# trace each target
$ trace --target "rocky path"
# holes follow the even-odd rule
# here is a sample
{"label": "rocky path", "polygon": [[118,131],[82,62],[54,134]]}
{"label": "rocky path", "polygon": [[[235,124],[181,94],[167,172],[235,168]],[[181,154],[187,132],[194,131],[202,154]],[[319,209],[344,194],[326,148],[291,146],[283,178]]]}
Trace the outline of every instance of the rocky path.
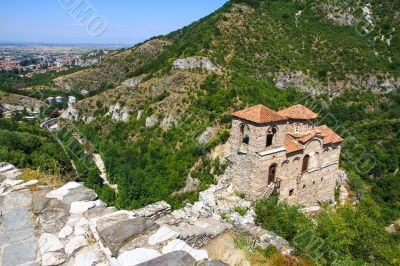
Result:
{"label": "rocky path", "polygon": [[12,192],[0,197],[0,208],[1,212],[0,221],[0,265],[8,266],[9,265],[19,265],[21,264],[32,265],[36,264],[38,257],[38,243],[35,237],[35,222],[32,215],[31,209],[32,195],[30,191],[20,191]]}

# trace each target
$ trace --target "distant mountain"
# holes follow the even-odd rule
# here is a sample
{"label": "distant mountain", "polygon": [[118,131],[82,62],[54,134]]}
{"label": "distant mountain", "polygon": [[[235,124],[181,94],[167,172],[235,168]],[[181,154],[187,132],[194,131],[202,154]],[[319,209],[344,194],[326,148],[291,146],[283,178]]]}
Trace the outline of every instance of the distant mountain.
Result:
{"label": "distant mountain", "polygon": [[[212,14],[189,26],[165,36],[158,37],[111,57],[91,71],[87,71],[80,79],[75,76],[64,78],[68,88],[96,90],[105,84],[117,86],[125,79],[133,76],[170,68],[173,61],[179,58],[197,55],[207,57],[230,73],[235,72],[262,80],[273,82],[279,88],[293,87],[316,94],[324,93],[339,94],[345,89],[365,89],[377,92],[387,92],[399,89],[400,50],[399,7],[398,1],[317,1],[296,1],[237,0],[229,2],[223,7]],[[150,48],[151,53],[146,52]],[[114,75],[114,69],[118,74]]]}

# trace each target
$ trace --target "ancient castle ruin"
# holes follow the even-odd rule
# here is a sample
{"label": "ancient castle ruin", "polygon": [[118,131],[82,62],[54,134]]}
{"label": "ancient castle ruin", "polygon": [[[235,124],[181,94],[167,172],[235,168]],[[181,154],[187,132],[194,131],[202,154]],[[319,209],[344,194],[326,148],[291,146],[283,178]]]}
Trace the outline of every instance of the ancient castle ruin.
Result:
{"label": "ancient castle ruin", "polygon": [[298,105],[276,112],[262,105],[258,105],[247,109],[233,113],[233,117],[230,141],[231,147],[231,153],[228,158],[229,164],[226,175],[230,177],[235,190],[240,193],[244,193],[246,197],[252,200],[270,196],[275,190],[279,195],[279,200],[305,207],[317,206],[325,202],[332,202],[334,198],[341,146],[343,139],[327,126],[315,126],[315,121],[318,115],[302,105]]}

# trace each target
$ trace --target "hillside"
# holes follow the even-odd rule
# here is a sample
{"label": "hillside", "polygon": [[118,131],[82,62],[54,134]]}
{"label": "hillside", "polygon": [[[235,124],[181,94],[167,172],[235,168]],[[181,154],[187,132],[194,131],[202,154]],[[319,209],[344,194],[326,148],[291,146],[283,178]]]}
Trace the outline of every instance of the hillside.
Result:
{"label": "hillside", "polygon": [[[165,36],[161,36],[127,50],[113,54],[98,66],[57,79],[58,84],[70,89],[93,91],[95,95],[78,102],[75,110],[69,110],[64,116],[89,123],[79,125],[80,130],[92,141],[105,158],[107,168],[112,180],[116,183],[150,178],[147,189],[158,187],[155,180],[170,183],[165,191],[157,190],[153,192],[130,191],[128,197],[121,196],[121,200],[128,201],[131,207],[138,206],[166,197],[184,185],[185,177],[195,163],[218,143],[213,143],[205,148],[196,140],[209,127],[216,128],[224,141],[229,125],[229,113],[247,105],[262,103],[276,110],[300,102],[316,102],[323,114],[333,114],[334,118],[323,122],[335,127],[351,122],[351,138],[357,131],[357,138],[372,138],[355,129],[358,124],[362,127],[365,123],[388,121],[396,126],[398,122],[397,94],[399,70],[396,64],[399,57],[398,15],[398,4],[392,1],[364,3],[359,1],[353,5],[336,6],[329,2],[315,4],[311,1],[231,1],[211,15],[189,26]],[[387,142],[380,141],[371,153],[379,155],[378,163],[373,167],[376,178],[396,171],[398,163],[390,163],[390,168],[381,166],[399,155],[391,154],[382,156],[382,149],[398,146],[395,131],[387,136]],[[177,173],[174,164],[168,165],[166,159],[158,160],[169,156],[185,161]],[[319,96],[311,101],[308,93]],[[160,154],[153,156],[152,150],[158,150]],[[361,20],[371,24],[369,29]],[[350,133],[339,128],[343,135]],[[368,33],[360,32],[363,27]],[[167,146],[164,156],[160,155]],[[384,30],[392,27],[390,33]],[[133,183],[121,187],[131,187]],[[133,197],[140,202],[132,202]],[[355,116],[358,122],[353,124]]]}
{"label": "hillside", "polygon": [[[385,92],[397,89],[400,83],[398,78],[400,61],[399,52],[399,4],[394,1],[348,1],[342,4],[323,1],[316,4],[312,1],[231,1],[222,8],[209,16],[187,27],[165,36],[159,37],[122,53],[113,56],[98,66],[83,74],[82,79],[77,80],[75,75],[65,77],[65,81],[73,87],[79,86],[83,89],[93,89],[93,84],[100,88],[99,82],[106,84],[121,82],[123,78],[150,72],[154,74],[159,67],[167,72],[173,61],[178,58],[199,55],[208,57],[231,72],[237,71],[255,78],[272,82],[282,89],[291,86],[316,93],[338,93],[347,88],[357,88]],[[166,50],[159,51],[166,43]],[[115,73],[111,80],[110,73]],[[94,76],[99,80],[94,83]],[[364,69],[370,70],[367,74]]]}
{"label": "hillside", "polygon": [[[234,0],[207,17],[171,34],[156,37],[125,51],[116,52],[95,67],[58,78],[55,82],[60,89],[87,92],[87,97],[65,112],[64,117],[75,121],[75,132],[60,132],[67,144],[76,133],[86,138],[103,158],[109,180],[118,186],[118,193],[114,193],[97,178],[97,171],[81,176],[83,181],[97,192],[103,200],[120,208],[136,209],[164,199],[175,209],[196,201],[200,193],[216,183],[227,165],[224,158],[231,120],[230,112],[255,104],[263,104],[276,111],[301,102],[320,114],[319,123],[328,125],[344,138],[341,167],[347,171],[350,179],[350,197],[357,207],[346,206],[334,212],[327,208],[314,224],[295,209],[269,202],[263,202],[257,210],[258,222],[293,241],[297,229],[311,228],[317,238],[328,239],[328,252],[323,257],[325,264],[336,262],[332,250],[342,258],[342,265],[385,265],[398,263],[398,233],[390,236],[383,229],[400,217],[399,133],[400,129],[400,69],[399,3],[395,1],[348,1],[346,5],[327,1],[300,1]],[[82,154],[82,148],[75,139],[74,148]],[[302,256],[311,255],[303,251]]]}

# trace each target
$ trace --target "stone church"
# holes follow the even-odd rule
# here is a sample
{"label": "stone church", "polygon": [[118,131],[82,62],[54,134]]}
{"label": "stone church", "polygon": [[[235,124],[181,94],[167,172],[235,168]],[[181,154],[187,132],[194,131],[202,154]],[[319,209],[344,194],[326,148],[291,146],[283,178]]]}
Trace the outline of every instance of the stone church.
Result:
{"label": "stone church", "polygon": [[262,105],[258,105],[247,109],[233,113],[233,117],[230,141],[231,147],[231,152],[228,158],[229,165],[226,174],[231,178],[235,191],[246,194],[246,198],[253,200],[269,196],[274,192],[279,193],[279,200],[305,207],[315,206],[327,202],[332,202],[334,198],[341,146],[343,139],[327,126],[316,126],[315,124],[318,114],[301,105],[296,105],[277,112]]}

